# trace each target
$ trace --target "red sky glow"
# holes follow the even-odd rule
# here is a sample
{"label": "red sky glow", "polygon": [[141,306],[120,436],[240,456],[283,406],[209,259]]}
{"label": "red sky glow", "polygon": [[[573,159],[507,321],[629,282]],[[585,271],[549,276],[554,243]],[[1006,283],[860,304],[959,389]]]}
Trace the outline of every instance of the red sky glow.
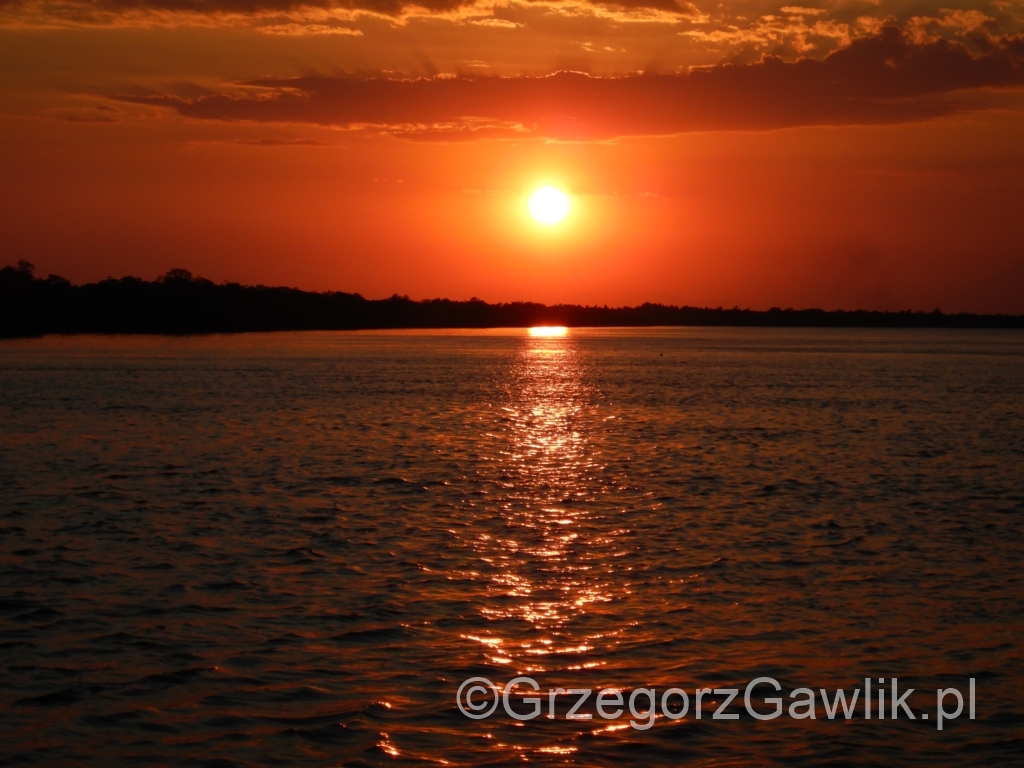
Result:
{"label": "red sky glow", "polygon": [[[669,0],[493,2],[370,0],[0,0],[0,249],[7,264],[23,259],[77,282],[130,274],[149,279],[180,266],[211,279],[421,298],[442,297],[622,305],[650,301],[701,306],[863,308],[1024,313],[1024,0],[830,0],[795,7],[758,0],[703,4]],[[546,227],[531,218],[526,201],[543,184],[566,191],[573,205],[564,221]]]}

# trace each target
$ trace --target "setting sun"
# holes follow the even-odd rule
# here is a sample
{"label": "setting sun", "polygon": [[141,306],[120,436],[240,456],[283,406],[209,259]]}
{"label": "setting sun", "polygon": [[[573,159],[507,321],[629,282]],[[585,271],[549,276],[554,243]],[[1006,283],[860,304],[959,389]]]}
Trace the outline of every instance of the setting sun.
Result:
{"label": "setting sun", "polygon": [[570,204],[568,196],[562,191],[550,186],[544,186],[535,191],[529,200],[529,209],[533,217],[540,223],[550,225],[558,223],[564,219],[569,212]]}
{"label": "setting sun", "polygon": [[564,326],[538,326],[534,327],[530,327],[528,330],[530,336],[539,337],[548,337],[563,336],[567,334],[568,328]]}

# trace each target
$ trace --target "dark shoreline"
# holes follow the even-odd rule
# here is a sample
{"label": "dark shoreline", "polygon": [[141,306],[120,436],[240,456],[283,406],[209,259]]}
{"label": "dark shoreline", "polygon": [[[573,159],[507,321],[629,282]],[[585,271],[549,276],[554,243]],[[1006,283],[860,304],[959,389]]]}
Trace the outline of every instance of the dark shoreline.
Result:
{"label": "dark shoreline", "polygon": [[553,305],[524,302],[489,304],[481,300],[455,301],[440,299],[417,301],[395,295],[388,299],[368,300],[357,294],[339,292],[317,293],[282,287],[246,286],[236,283],[217,284],[178,269],[152,282],[129,277],[76,286],[57,276],[35,278],[31,265],[21,261],[18,267],[0,268],[0,338],[10,338],[79,333],[166,334],[232,333],[262,331],[528,327],[538,325],[560,325],[575,327],[721,326],[725,327],[944,328],[1024,329],[1024,315],[945,314],[941,312],[828,311],[817,309],[773,309],[767,310],[680,307],[646,303],[636,307]]}

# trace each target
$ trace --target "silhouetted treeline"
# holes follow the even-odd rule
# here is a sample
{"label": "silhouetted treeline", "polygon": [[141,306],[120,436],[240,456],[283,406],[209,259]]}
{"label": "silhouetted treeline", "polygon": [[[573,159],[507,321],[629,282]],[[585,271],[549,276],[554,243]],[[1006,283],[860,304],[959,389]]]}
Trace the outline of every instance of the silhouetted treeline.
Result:
{"label": "silhouetted treeline", "polygon": [[549,306],[525,302],[490,304],[480,300],[452,301],[445,299],[414,301],[397,295],[381,300],[368,300],[357,294],[337,292],[317,293],[282,287],[244,286],[236,283],[216,284],[178,268],[151,282],[129,277],[76,286],[62,277],[35,278],[32,265],[22,260],[17,267],[0,268],[0,336],[12,337],[62,333],[148,333],[173,334],[286,330],[525,327],[536,325],[594,326],[696,326],[1024,328],[1024,316],[904,312],[796,310],[775,308],[765,311],[679,307],[646,303],[640,306],[616,308],[572,305]]}

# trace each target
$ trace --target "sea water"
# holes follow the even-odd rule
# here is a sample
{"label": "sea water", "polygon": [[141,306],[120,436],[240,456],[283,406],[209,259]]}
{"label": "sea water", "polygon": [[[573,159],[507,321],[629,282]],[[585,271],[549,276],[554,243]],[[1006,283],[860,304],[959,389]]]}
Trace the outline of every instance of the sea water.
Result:
{"label": "sea water", "polygon": [[[1024,335],[1017,331],[686,329],[573,329],[561,337],[530,337],[524,330],[290,333],[188,337],[62,337],[0,342],[0,763],[8,765],[681,765],[1010,765],[1024,755]],[[791,689],[863,689],[865,677],[914,688],[914,718],[866,718],[862,698],[851,718],[828,719],[819,699],[815,719],[756,720],[741,702],[746,684],[764,675]],[[648,729],[600,717],[588,699],[589,720],[567,719],[571,699],[549,688],[662,692],[673,687],[689,693],[689,714],[676,720],[659,712]],[[488,679],[498,694],[516,676],[537,681],[542,714],[520,721],[500,707],[489,718],[467,718],[455,700],[460,684],[473,676]],[[951,686],[966,694],[974,678],[974,712],[935,728],[936,691]],[[740,691],[718,720],[719,688]],[[513,703],[527,713],[528,684],[519,683]],[[698,720],[693,698],[708,687]]]}

